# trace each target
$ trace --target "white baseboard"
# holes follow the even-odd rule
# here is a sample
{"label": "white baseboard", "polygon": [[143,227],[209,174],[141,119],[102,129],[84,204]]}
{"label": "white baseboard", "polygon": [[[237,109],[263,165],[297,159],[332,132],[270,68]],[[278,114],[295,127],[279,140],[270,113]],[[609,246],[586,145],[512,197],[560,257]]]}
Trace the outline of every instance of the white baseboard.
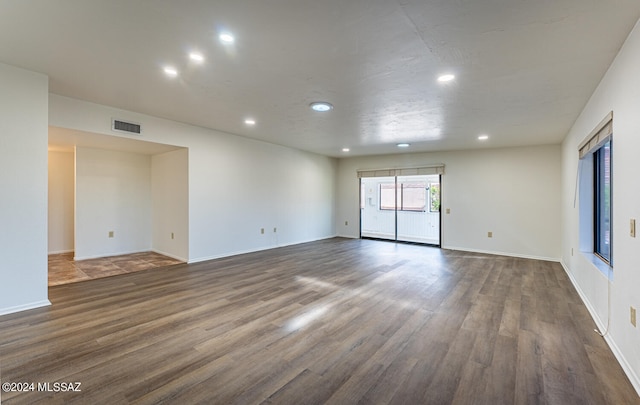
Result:
{"label": "white baseboard", "polygon": [[543,261],[560,262],[559,258],[546,257],[540,256],[519,254],[515,253],[485,250],[465,248],[464,247],[444,246],[440,247],[443,249],[450,250],[476,253],[495,255],[520,258],[539,260]]}
{"label": "white baseboard", "polygon": [[258,252],[267,250],[296,245],[335,238],[338,235],[332,235],[325,237],[317,238],[306,240],[283,244],[280,244],[272,246],[268,246],[252,249],[230,252],[212,256],[193,259],[188,260],[189,264],[202,262],[212,260],[228,257],[244,254]]}
{"label": "white baseboard", "polygon": [[562,259],[560,263],[571,282],[590,314],[600,331],[606,329],[606,324],[602,321],[598,315],[596,310],[591,304],[575,279],[564,262]]}
{"label": "white baseboard", "polygon": [[155,249],[150,250],[155,253],[175,259],[186,263],[187,261],[188,263],[188,259],[175,255]]}
{"label": "white baseboard", "polygon": [[640,379],[634,371],[611,336],[607,334],[604,338],[614,354],[614,355],[620,364],[636,391],[639,397],[640,395]]}
{"label": "white baseboard", "polygon": [[114,253],[104,254],[88,256],[80,256],[82,257],[75,256],[73,260],[77,261],[92,259],[96,259],[100,258],[113,257],[123,255],[134,254],[139,253],[143,253],[151,251],[150,249],[144,249],[146,250],[128,251]]}
{"label": "white baseboard", "polygon": [[[458,251],[465,252],[478,253],[511,257],[539,260],[546,261],[556,262],[560,262],[559,258],[548,257],[531,255],[526,255],[506,252],[492,251],[487,250],[473,249],[462,247],[448,246],[442,245],[441,249]],[[337,237],[347,238],[352,239],[360,239],[360,237],[352,235],[337,235]]]}
{"label": "white baseboard", "polygon": [[[610,334],[604,336],[605,343],[606,342],[616,358],[638,394],[640,397],[640,379],[628,362],[623,354]],[[570,280],[598,328],[601,331],[605,330],[606,326],[597,314],[596,310],[595,310],[564,262],[560,259],[560,263]]]}
{"label": "white baseboard", "polygon": [[28,310],[52,305],[49,300],[42,300],[44,301],[39,301],[23,305],[6,308],[0,308],[0,316],[9,314]]}
{"label": "white baseboard", "polygon": [[67,250],[53,251],[48,252],[48,255],[62,254],[69,253],[73,253],[74,251],[74,249],[69,249],[71,250]]}

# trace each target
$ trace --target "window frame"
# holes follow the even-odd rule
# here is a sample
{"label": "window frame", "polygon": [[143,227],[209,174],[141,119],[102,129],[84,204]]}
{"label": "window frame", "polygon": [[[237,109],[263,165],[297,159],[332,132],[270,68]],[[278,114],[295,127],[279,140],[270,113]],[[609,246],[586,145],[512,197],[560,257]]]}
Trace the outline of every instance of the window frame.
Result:
{"label": "window frame", "polygon": [[[609,280],[613,280],[613,265],[615,260],[613,250],[613,221],[614,217],[613,198],[613,154],[614,112],[610,111],[580,143],[577,148],[579,161],[576,188],[576,200],[579,196],[578,212],[579,220],[579,249],[583,256],[596,268],[602,272]],[[608,233],[601,232],[601,228],[596,228],[596,222],[603,220],[601,213],[603,209],[602,204],[596,207],[598,195],[605,195],[597,192],[601,190],[597,176],[599,172],[595,167],[603,164],[596,159],[598,154],[596,152],[609,142],[611,146],[609,150],[609,181],[608,208]],[[608,252],[602,253],[600,244],[604,243],[605,237],[608,237]]]}
{"label": "window frame", "polygon": [[[424,182],[398,182],[394,183],[379,183],[379,211],[414,212],[426,212],[430,203],[428,190],[429,184]],[[422,190],[424,197],[423,206],[417,206],[405,207],[405,200],[408,200],[405,195],[405,190],[410,189],[418,189]],[[383,204],[383,201],[390,201],[390,198],[383,199],[383,190],[387,190],[386,194],[391,190],[394,194],[394,205]]]}
{"label": "window frame", "polygon": [[[612,267],[612,254],[613,238],[612,227],[613,211],[612,213],[613,187],[612,165],[613,161],[613,141],[612,138],[593,152],[593,254]],[[608,225],[604,225],[607,221]]]}
{"label": "window frame", "polygon": [[[434,183],[428,183],[428,202],[429,212],[435,213],[439,213],[441,208],[441,200],[440,183]],[[434,204],[437,204],[437,209],[434,209]],[[437,192],[433,193],[434,187]]]}
{"label": "window frame", "polygon": [[[398,203],[397,198],[397,183],[388,183],[382,182],[378,184],[379,194],[379,204],[378,206],[380,211],[395,211],[397,207]],[[391,190],[393,193],[393,206],[383,204],[383,191],[383,190]],[[384,199],[385,203],[388,199]]]}

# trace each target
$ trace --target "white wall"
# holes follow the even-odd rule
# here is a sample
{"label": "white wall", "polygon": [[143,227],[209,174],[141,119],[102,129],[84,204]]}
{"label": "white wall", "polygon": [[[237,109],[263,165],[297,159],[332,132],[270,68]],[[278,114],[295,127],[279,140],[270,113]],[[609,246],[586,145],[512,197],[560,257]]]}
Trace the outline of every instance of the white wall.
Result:
{"label": "white wall", "polygon": [[47,144],[48,78],[43,75],[0,64],[0,191],[1,195],[0,202],[0,314],[8,313],[49,304],[47,297]]}
{"label": "white wall", "polygon": [[[555,260],[560,257],[560,157],[560,146],[548,146],[392,155],[347,158],[339,160],[338,189],[337,227],[339,234],[348,237],[358,237],[359,210],[357,170],[412,167],[441,163],[445,164],[445,173],[442,177],[442,247],[447,248]],[[493,232],[493,238],[486,237],[489,231]]]}
{"label": "white wall", "polygon": [[[151,219],[151,157],[147,155],[116,151],[78,147],[76,151],[76,200],[75,233],[76,237],[75,254],[76,260],[146,251],[151,249],[152,232]],[[110,230],[114,232],[113,237],[109,237]]]}
{"label": "white wall", "polygon": [[629,223],[631,218],[640,219],[640,191],[638,155],[640,148],[640,67],[640,27],[636,25],[623,47],[567,136],[563,144],[562,153],[562,262],[596,321],[602,329],[606,327],[609,313],[607,279],[579,250],[579,207],[574,205],[574,198],[578,160],[577,146],[610,111],[614,111],[613,126],[613,138],[612,199],[613,205],[612,242],[614,266],[614,279],[610,287],[610,327],[607,340],[640,394],[640,329],[633,327],[630,322],[630,306],[640,309],[640,239],[629,237]]}
{"label": "white wall", "polygon": [[[51,94],[49,125],[116,136],[110,129],[112,117],[142,123],[143,133],[139,139],[189,148],[189,258],[191,262],[335,236],[335,204],[336,196],[335,179],[337,163],[334,159],[224,133],[68,98]],[[261,228],[265,228],[265,234],[260,233]]]}
{"label": "white wall", "polygon": [[183,148],[178,150],[152,156],[152,229],[152,247],[154,251],[183,261],[188,261],[188,244],[189,240],[188,227],[189,212],[188,183],[188,150]]}
{"label": "white wall", "polygon": [[74,172],[74,162],[75,160],[73,152],[49,151],[48,154],[48,232],[48,254],[70,252],[74,250],[74,189],[75,185]]}

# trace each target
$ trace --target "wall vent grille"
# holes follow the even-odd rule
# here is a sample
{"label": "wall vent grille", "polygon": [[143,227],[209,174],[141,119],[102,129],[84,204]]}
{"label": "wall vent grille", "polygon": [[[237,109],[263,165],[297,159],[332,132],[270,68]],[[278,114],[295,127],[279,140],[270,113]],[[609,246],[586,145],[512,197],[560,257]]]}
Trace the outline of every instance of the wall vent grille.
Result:
{"label": "wall vent grille", "polygon": [[129,134],[141,134],[141,126],[140,124],[114,119],[112,121],[112,131],[131,133]]}

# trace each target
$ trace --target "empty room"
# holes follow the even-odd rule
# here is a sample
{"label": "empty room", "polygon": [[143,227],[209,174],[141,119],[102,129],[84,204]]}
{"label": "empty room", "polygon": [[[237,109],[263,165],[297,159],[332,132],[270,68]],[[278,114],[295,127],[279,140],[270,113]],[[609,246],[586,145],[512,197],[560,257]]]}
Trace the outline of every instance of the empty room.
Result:
{"label": "empty room", "polygon": [[[640,149],[640,3],[634,0],[489,1],[230,1],[2,1],[0,20],[0,404],[640,404],[640,334],[635,313],[640,306],[640,237],[636,237],[636,220],[640,218],[637,153]],[[60,255],[70,273],[60,273]]]}

